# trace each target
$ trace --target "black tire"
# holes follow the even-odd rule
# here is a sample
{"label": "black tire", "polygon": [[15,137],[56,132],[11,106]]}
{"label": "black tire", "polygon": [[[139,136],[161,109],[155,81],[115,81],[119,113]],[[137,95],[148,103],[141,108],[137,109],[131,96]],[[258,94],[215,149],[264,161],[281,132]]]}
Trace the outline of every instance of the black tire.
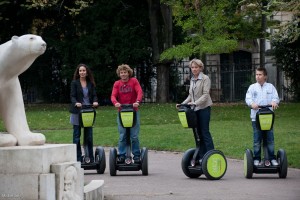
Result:
{"label": "black tire", "polygon": [[117,150],[115,148],[111,148],[110,151],[109,158],[110,174],[112,176],[116,176],[116,172],[117,156]]}
{"label": "black tire", "polygon": [[196,149],[194,148],[190,148],[192,149],[188,149],[184,154],[182,158],[181,165],[183,172],[187,177],[192,178],[197,178],[202,174],[194,174],[190,172],[188,167],[190,166],[190,162],[191,162],[193,156]]}
{"label": "black tire", "polygon": [[141,159],[141,165],[142,175],[143,175],[147,176],[148,174],[148,149],[144,147],[143,147],[141,151],[142,158]]}
{"label": "black tire", "polygon": [[288,165],[288,161],[286,153],[283,149],[279,149],[277,153],[277,159],[279,164],[279,168],[278,175],[279,173],[279,178],[285,178],[287,177]]}
{"label": "black tire", "polygon": [[246,149],[245,153],[244,154],[244,174],[245,178],[249,178],[248,179],[252,178],[253,174],[253,154],[251,150],[250,149]]}
{"label": "black tire", "polygon": [[106,165],[106,161],[105,152],[103,148],[101,147],[97,147],[95,151],[95,161],[97,164],[97,169],[96,169],[98,174],[103,174],[105,171]]}
{"label": "black tire", "polygon": [[226,158],[222,152],[218,150],[209,150],[204,156],[202,160],[202,168],[203,172],[208,179],[211,180],[218,180],[222,178],[225,174],[227,169],[227,162]]}

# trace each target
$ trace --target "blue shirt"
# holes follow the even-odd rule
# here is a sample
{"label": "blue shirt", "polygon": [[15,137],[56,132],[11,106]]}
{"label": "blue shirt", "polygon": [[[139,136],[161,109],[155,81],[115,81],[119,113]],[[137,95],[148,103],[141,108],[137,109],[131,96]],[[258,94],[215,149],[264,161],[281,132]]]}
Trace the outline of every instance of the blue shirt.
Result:
{"label": "blue shirt", "polygon": [[[254,103],[260,106],[265,105],[271,105],[271,102],[275,102],[278,104],[280,102],[276,88],[270,83],[265,82],[263,85],[258,84],[260,83],[255,83],[249,86],[248,91],[247,90],[245,101],[248,106],[251,107],[251,104]],[[250,116],[253,122],[254,121],[256,120],[256,114],[258,110],[251,109],[251,113]]]}

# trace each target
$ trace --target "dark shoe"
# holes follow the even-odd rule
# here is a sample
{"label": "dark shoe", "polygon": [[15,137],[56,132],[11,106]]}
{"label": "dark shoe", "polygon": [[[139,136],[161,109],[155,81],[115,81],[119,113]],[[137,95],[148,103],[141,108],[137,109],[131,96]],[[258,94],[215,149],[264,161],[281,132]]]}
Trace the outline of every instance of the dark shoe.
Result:
{"label": "dark shoe", "polygon": [[119,156],[117,160],[118,163],[124,163],[125,161],[125,157],[123,156]]}
{"label": "dark shoe", "polygon": [[141,162],[140,157],[134,157],[133,159],[135,164],[140,164]]}
{"label": "dark shoe", "polygon": [[81,163],[84,163],[84,156],[79,157],[81,158],[77,158],[77,161]]}

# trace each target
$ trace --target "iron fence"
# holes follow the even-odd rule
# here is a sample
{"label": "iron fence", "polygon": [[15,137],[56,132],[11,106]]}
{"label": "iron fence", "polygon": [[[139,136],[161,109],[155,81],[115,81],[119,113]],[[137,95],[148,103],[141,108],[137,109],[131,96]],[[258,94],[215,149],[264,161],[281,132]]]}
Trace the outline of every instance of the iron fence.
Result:
{"label": "iron fence", "polygon": [[[255,82],[255,69],[259,66],[249,63],[244,63],[237,65],[206,65],[204,73],[210,77],[211,81],[211,89],[210,93],[213,101],[216,102],[233,102],[244,101],[247,90],[250,85]],[[170,75],[170,85],[169,98],[170,102],[180,102],[184,100],[187,96],[190,82],[191,74],[190,68],[188,66],[188,62],[180,62],[171,66]],[[156,103],[156,90],[157,86],[156,77],[156,71],[155,67],[151,67],[151,70],[146,70],[153,72],[151,76],[145,79],[140,79],[144,92],[144,102],[149,103]],[[274,84],[278,91],[279,97],[283,100],[287,101],[289,96],[290,96],[287,89],[285,76],[281,73],[281,74]]]}

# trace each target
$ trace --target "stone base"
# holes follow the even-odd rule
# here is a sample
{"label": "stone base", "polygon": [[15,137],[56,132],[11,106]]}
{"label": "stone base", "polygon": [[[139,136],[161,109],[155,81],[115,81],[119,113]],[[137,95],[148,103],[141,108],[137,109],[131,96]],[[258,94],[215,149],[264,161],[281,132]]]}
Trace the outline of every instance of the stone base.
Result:
{"label": "stone base", "polygon": [[55,194],[55,174],[27,174],[29,175],[23,174],[0,174],[0,200],[13,199],[29,199],[27,200],[39,199],[52,200],[56,199]]}
{"label": "stone base", "polygon": [[76,161],[76,144],[46,144],[41,146],[24,146],[4,147],[0,147],[0,156],[1,160],[0,165],[0,199],[22,199],[31,200],[35,199],[52,200],[59,200],[63,197],[66,199],[83,199],[83,171],[79,162]]}
{"label": "stone base", "polygon": [[18,174],[39,173],[37,174],[44,173],[50,173],[50,166],[53,164],[68,162],[77,162],[76,155],[76,144],[46,144],[41,146],[22,146],[4,147],[0,147],[0,156],[1,160],[0,165],[0,174]]}
{"label": "stone base", "polygon": [[92,180],[90,183],[85,186],[84,187],[84,200],[96,200],[94,199],[100,200],[104,200],[104,196],[103,189],[104,181],[102,180]]}

